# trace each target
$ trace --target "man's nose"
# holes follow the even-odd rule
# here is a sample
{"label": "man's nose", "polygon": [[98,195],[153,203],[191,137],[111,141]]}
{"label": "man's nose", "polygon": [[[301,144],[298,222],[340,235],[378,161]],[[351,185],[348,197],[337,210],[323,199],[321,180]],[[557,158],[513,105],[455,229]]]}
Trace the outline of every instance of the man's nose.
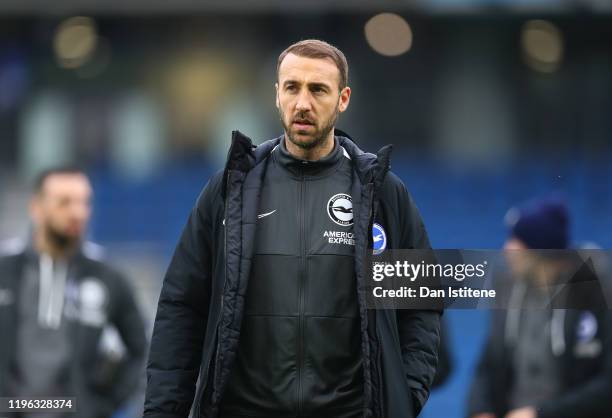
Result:
{"label": "man's nose", "polygon": [[86,222],[89,215],[89,209],[87,205],[83,204],[76,204],[71,207],[70,215],[72,219],[77,220],[80,222]]}
{"label": "man's nose", "polygon": [[303,89],[299,94],[297,99],[296,106],[296,110],[301,111],[306,111],[311,109],[311,98],[310,94],[307,89]]}

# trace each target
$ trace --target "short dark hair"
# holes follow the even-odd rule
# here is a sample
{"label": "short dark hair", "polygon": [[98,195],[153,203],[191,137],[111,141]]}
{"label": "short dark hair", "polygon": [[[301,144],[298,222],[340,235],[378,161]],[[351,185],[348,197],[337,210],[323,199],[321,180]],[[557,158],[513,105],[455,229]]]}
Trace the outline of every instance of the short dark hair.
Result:
{"label": "short dark hair", "polygon": [[36,177],[33,184],[33,191],[36,195],[41,192],[47,179],[54,175],[70,174],[87,176],[86,172],[82,169],[76,166],[71,166],[67,165],[65,166],[59,166],[47,169],[39,173]]}
{"label": "short dark hair", "polygon": [[324,41],[315,39],[308,39],[297,42],[291,45],[287,48],[279,55],[277,63],[277,79],[280,66],[285,57],[290,53],[302,57],[319,59],[328,58],[332,60],[336,65],[340,73],[340,90],[347,86],[348,82],[348,63],[344,53],[334,46]]}

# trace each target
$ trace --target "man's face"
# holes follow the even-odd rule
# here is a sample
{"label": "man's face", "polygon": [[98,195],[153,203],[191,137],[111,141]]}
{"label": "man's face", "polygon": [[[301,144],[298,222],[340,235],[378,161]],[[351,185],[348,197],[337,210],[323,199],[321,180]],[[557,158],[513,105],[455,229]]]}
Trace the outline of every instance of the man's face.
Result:
{"label": "man's face", "polygon": [[344,112],[348,106],[351,91],[349,87],[339,90],[340,73],[334,62],[330,59],[317,59],[302,57],[290,53],[283,59],[278,72],[278,81],[276,85],[276,103],[287,138],[294,144],[305,149],[311,149],[322,143],[328,136],[335,125],[339,112]]}
{"label": "man's face", "polygon": [[44,182],[40,191],[33,198],[31,206],[31,214],[36,228],[43,230],[49,239],[59,246],[66,246],[76,243],[82,238],[90,218],[92,191],[89,180],[83,174],[51,174]]}
{"label": "man's face", "polygon": [[524,280],[534,264],[534,259],[527,246],[520,240],[514,237],[509,237],[503,246],[504,254],[514,278],[518,280]]}

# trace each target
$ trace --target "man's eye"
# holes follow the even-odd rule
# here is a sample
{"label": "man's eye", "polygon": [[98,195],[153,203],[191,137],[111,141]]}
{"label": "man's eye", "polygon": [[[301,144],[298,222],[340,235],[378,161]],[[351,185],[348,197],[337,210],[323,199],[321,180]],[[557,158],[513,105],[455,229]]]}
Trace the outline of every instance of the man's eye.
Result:
{"label": "man's eye", "polygon": [[286,91],[291,92],[293,92],[297,90],[296,86],[294,85],[289,85],[286,87]]}
{"label": "man's eye", "polygon": [[320,94],[325,92],[325,90],[323,88],[319,87],[314,87],[310,90],[314,93]]}

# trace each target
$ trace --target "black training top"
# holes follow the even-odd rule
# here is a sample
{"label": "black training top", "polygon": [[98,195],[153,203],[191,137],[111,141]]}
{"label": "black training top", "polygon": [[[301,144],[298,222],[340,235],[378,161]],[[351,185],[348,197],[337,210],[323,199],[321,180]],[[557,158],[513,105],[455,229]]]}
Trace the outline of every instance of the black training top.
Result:
{"label": "black training top", "polygon": [[238,353],[221,407],[221,417],[305,417],[312,416],[357,417],[363,413],[363,378],[359,313],[353,261],[354,249],[352,201],[350,191],[353,172],[350,159],[336,139],[332,153],[316,162],[295,159],[287,150],[283,140],[269,156],[270,160],[263,182],[255,236],[255,250],[247,292]]}

